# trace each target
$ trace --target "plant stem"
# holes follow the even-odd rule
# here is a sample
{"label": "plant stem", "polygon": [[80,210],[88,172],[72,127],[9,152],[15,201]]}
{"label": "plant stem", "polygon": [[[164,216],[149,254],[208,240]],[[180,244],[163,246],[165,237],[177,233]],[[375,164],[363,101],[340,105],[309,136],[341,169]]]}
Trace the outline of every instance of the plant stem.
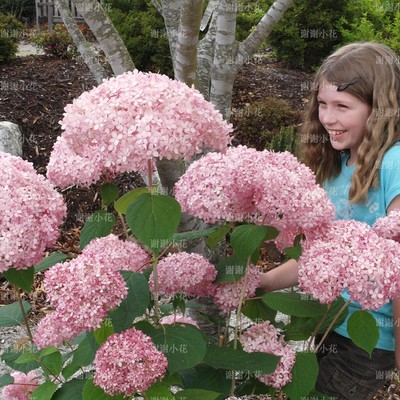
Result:
{"label": "plant stem", "polygon": [[21,297],[17,289],[15,289],[15,294],[16,294],[18,298],[18,302],[20,306],[21,312],[23,316],[24,322],[28,336],[32,344],[33,342],[33,337],[32,333],[30,329],[29,322],[25,311],[23,305]]}
{"label": "plant stem", "polygon": [[125,223],[123,215],[120,213],[118,213],[118,215],[122,224],[124,233],[126,239],[129,239],[129,235],[127,227]]}
{"label": "plant stem", "polygon": [[153,163],[152,165],[153,160],[148,160],[148,184],[150,192],[150,193],[152,192],[153,184]]}
{"label": "plant stem", "polygon": [[155,258],[153,262],[153,271],[154,291],[154,313],[156,324],[158,324],[159,318],[159,314],[158,295],[159,290],[158,287],[158,258]]}
{"label": "plant stem", "polygon": [[317,352],[323,343],[326,337],[341,314],[346,308],[350,303],[351,301],[352,300],[348,300],[341,308],[334,318],[318,344],[315,349],[315,352]]}
{"label": "plant stem", "polygon": [[326,311],[314,329],[314,330],[308,342],[307,349],[307,351],[310,351],[312,342],[315,337],[317,334],[324,321],[325,321],[328,314],[331,308],[332,304],[328,304],[327,310]]}

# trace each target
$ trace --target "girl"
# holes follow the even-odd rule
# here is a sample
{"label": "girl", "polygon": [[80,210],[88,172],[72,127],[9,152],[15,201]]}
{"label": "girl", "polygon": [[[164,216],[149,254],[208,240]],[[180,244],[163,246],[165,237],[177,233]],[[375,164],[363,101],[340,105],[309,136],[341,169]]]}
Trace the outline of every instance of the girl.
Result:
{"label": "girl", "polygon": [[[303,144],[302,159],[315,173],[319,183],[323,185],[336,208],[336,219],[355,219],[372,225],[378,218],[400,207],[400,60],[389,48],[381,44],[365,42],[347,45],[339,49],[324,61],[315,78],[314,84],[316,89],[312,94],[309,108],[303,128],[303,134],[314,139]],[[380,338],[370,359],[369,354],[352,343],[347,332],[347,320],[336,331],[329,334],[323,348],[330,351],[320,351],[318,357],[320,370],[316,386],[317,390],[338,399],[371,399],[384,384],[390,370],[400,366],[400,300],[396,299],[372,314],[379,324]],[[264,274],[261,281],[261,288],[270,291],[292,286],[297,283],[298,269],[296,260],[290,260],[281,266]],[[350,303],[349,315],[360,307],[356,303]],[[343,297],[348,297],[345,291]]]}

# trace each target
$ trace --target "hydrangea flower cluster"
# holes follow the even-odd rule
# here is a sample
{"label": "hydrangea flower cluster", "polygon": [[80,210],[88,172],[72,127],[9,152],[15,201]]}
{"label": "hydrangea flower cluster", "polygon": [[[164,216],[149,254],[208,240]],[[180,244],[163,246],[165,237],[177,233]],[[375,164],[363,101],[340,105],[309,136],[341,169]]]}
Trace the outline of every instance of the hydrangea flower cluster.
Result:
{"label": "hydrangea flower cluster", "polygon": [[0,273],[12,268],[25,269],[37,263],[43,258],[45,249],[53,245],[59,236],[58,226],[62,223],[66,215],[66,206],[63,198],[44,177],[36,172],[32,164],[17,157],[4,153],[0,153]]}
{"label": "hydrangea flower cluster", "polygon": [[[206,258],[199,254],[193,253],[180,252],[169,255],[158,262],[158,278],[159,294],[164,295],[173,295],[181,293],[187,296],[202,297],[210,297],[213,293],[213,289],[212,282],[216,279],[217,272],[214,266]],[[154,276],[152,272],[149,281],[150,290],[154,293]]]}
{"label": "hydrangea flower cluster", "polygon": [[160,319],[160,323],[163,324],[168,325],[172,325],[176,323],[189,324],[194,326],[199,329],[201,329],[200,328],[196,321],[189,317],[185,316],[180,313],[176,313],[166,316],[165,316]]}
{"label": "hydrangea flower cluster", "polygon": [[175,196],[180,203],[183,211],[189,213],[210,223],[214,223],[221,220],[236,221],[247,221],[259,224],[275,226],[279,229],[294,229],[313,230],[317,226],[328,224],[333,218],[333,212],[334,208],[323,189],[316,183],[315,177],[311,170],[299,161],[289,152],[277,153],[265,150],[261,152],[244,146],[232,147],[224,154],[209,153],[191,165],[175,186]]}
{"label": "hydrangea flower cluster", "polygon": [[96,258],[92,259],[87,255],[81,255],[69,262],[57,264],[45,272],[45,287],[49,302],[56,309],[40,321],[35,332],[34,342],[38,348],[43,348],[51,345],[58,346],[64,341],[71,340],[80,333],[87,330],[99,328],[103,320],[109,311],[118,306],[127,295],[127,288],[123,277],[115,268],[111,268],[106,264],[99,262]]}
{"label": "hydrangea flower cluster", "polygon": [[119,271],[123,270],[135,272],[139,271],[149,263],[150,259],[149,254],[139,245],[133,242],[121,240],[114,234],[110,234],[104,237],[93,239],[83,250],[81,254],[90,259],[92,263],[97,263],[102,264],[115,271]]}
{"label": "hydrangea flower cluster", "polygon": [[197,90],[164,75],[152,73],[144,73],[134,70],[103,81],[100,85],[83,94],[66,107],[64,117],[61,122],[63,133],[54,146],[48,167],[48,178],[62,188],[72,184],[88,185],[99,180],[102,174],[116,174],[132,171],[146,171],[149,161],[158,158],[176,159],[181,158],[189,159],[206,148],[217,151],[224,151],[231,140],[230,135],[232,127],[222,119],[222,115]]}
{"label": "hydrangea flower cluster", "polygon": [[95,369],[94,380],[95,385],[101,387],[107,394],[112,395],[123,394],[127,397],[146,391],[154,382],[163,378],[166,372],[168,362],[164,354],[157,349],[152,342],[150,337],[134,327],[119,334],[112,334],[99,349],[96,354],[94,362]]}
{"label": "hydrangea flower cluster", "polygon": [[387,239],[392,239],[400,242],[400,210],[391,210],[387,216],[379,218],[372,227],[378,235],[383,237]]}
{"label": "hydrangea flower cluster", "polygon": [[220,309],[227,312],[235,310],[239,305],[243,290],[244,292],[243,299],[253,297],[257,288],[260,284],[260,272],[254,265],[250,265],[247,270],[245,275],[235,282],[228,282],[220,283],[215,285],[214,302]]}
{"label": "hydrangea flower cluster", "polygon": [[333,222],[329,230],[324,234],[311,241],[307,241],[299,261],[299,283],[301,288],[322,303],[330,303],[346,288],[352,300],[360,303],[362,308],[376,310],[400,293],[400,245],[393,241],[378,236],[371,227],[364,223],[353,220],[339,220]]}
{"label": "hydrangea flower cluster", "polygon": [[291,371],[294,365],[296,357],[295,352],[289,345],[285,345],[283,336],[279,336],[279,331],[268,321],[253,326],[243,333],[240,339],[243,346],[243,350],[247,352],[261,352],[279,356],[281,356],[280,360],[276,369],[272,374],[261,375],[258,379],[266,385],[271,386],[277,389],[281,388],[291,381],[292,378]]}
{"label": "hydrangea flower cluster", "polygon": [[39,384],[39,382],[34,371],[29,371],[28,374],[21,372],[12,372],[11,375],[14,379],[14,383],[10,385],[4,387],[2,392],[3,400],[29,400],[32,392],[36,389]]}

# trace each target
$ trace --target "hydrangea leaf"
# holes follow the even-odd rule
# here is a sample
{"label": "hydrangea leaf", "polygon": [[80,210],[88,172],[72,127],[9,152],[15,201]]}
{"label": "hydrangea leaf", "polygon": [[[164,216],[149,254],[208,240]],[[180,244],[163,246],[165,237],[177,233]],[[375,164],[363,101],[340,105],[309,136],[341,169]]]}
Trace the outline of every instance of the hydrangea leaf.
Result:
{"label": "hydrangea leaf", "polygon": [[214,232],[210,233],[206,241],[206,244],[209,248],[214,249],[220,241],[225,240],[226,236],[232,229],[232,225],[231,224],[227,224],[217,228]]}
{"label": "hydrangea leaf", "polygon": [[231,282],[235,282],[239,280],[243,276],[246,271],[246,262],[241,260],[236,256],[225,257],[221,258],[216,267],[218,272],[217,277],[214,283]]}
{"label": "hydrangea leaf", "polygon": [[27,373],[32,370],[39,368],[41,366],[35,361],[33,362],[20,364],[16,363],[16,360],[24,353],[22,352],[15,352],[14,353],[13,348],[8,348],[1,356],[1,358],[8,366],[14,370],[16,370],[22,372]]}
{"label": "hydrangea leaf", "polygon": [[245,371],[249,373],[256,373],[269,374],[275,371],[280,357],[265,353],[255,352],[250,353],[239,349],[235,350],[231,348],[215,346],[211,344],[208,348],[204,363],[218,369],[224,369],[238,371]]}
{"label": "hydrangea leaf", "polygon": [[119,194],[119,190],[117,186],[115,184],[111,183],[106,183],[102,185],[100,189],[101,197],[103,203],[108,206],[110,205],[118,198]]}
{"label": "hydrangea leaf", "polygon": [[353,342],[359,347],[366,351],[370,356],[378,341],[379,337],[379,327],[375,319],[369,312],[362,310],[358,310],[350,316],[348,321],[347,330]]}
{"label": "hydrangea leaf", "polygon": [[111,318],[105,318],[105,319],[102,324],[101,327],[94,331],[94,336],[96,340],[100,345],[104,343],[107,339],[108,337],[114,333],[114,329]]}
{"label": "hydrangea leaf", "polygon": [[137,317],[141,316],[146,310],[150,301],[150,292],[147,280],[142,274],[122,271],[122,275],[123,275],[128,288],[128,295],[126,299],[121,302],[117,309],[113,311],[110,315],[114,328],[115,332],[120,332],[132,326],[132,321]]}
{"label": "hydrangea leaf", "polygon": [[243,304],[242,311],[243,314],[254,321],[270,321],[274,320],[277,313],[277,311],[273,310],[269,307],[260,299],[255,300],[247,301]]}
{"label": "hydrangea leaf", "polygon": [[22,269],[17,269],[13,268],[9,269],[2,274],[9,282],[27,292],[31,292],[34,276],[34,267],[29,267],[31,268],[20,270]]}
{"label": "hydrangea leaf", "polygon": [[11,384],[14,382],[14,378],[9,374],[5,374],[5,375],[0,376],[0,388]]}
{"label": "hydrangea leaf", "polygon": [[136,188],[125,194],[117,200],[115,201],[114,206],[115,210],[120,214],[126,214],[127,209],[130,203],[134,201],[137,197],[145,193],[149,193],[148,188],[141,187],[143,188]]}
{"label": "hydrangea leaf", "polygon": [[[24,321],[24,318],[20,306],[18,302],[14,302],[14,303],[0,307],[0,327],[8,327],[12,326],[19,325]],[[25,313],[28,313],[30,309],[30,304],[25,301],[22,302]]]}
{"label": "hydrangea leaf", "polygon": [[48,400],[52,399],[53,394],[57,391],[57,386],[55,383],[51,382],[47,381],[49,382],[45,382],[39,386],[37,388],[32,394],[31,397],[33,399]]}
{"label": "hydrangea leaf", "polygon": [[234,250],[235,255],[240,259],[245,262],[259,247],[263,241],[275,239],[278,235],[278,231],[276,228],[267,226],[247,225],[240,225],[233,230],[231,237],[231,244]]}
{"label": "hydrangea leaf", "polygon": [[292,379],[283,389],[284,393],[291,399],[300,399],[309,394],[313,390],[318,374],[319,369],[315,353],[310,352],[304,353],[296,353],[296,362],[292,369]]}
{"label": "hydrangea leaf", "polygon": [[92,239],[106,236],[111,233],[115,223],[115,216],[111,213],[104,210],[101,210],[96,212],[89,216],[86,222],[81,231],[80,238],[80,249],[83,249]]}
{"label": "hydrangea leaf", "polygon": [[180,391],[178,396],[180,396],[177,398],[184,399],[192,399],[211,400],[216,400],[221,398],[221,393],[215,392],[202,389],[183,389],[185,390]]}
{"label": "hydrangea leaf", "polygon": [[300,317],[312,317],[321,316],[325,313],[326,309],[326,305],[321,305],[317,300],[304,299],[301,294],[298,293],[272,292],[271,293],[267,293],[262,296],[262,300],[272,309],[283,313],[288,315]]}
{"label": "hydrangea leaf", "polygon": [[83,389],[82,398],[82,400],[122,400],[125,398],[122,394],[118,396],[118,395],[111,396],[107,394],[99,387],[94,384],[93,379],[93,378],[87,380],[85,385]]}
{"label": "hydrangea leaf", "polygon": [[83,392],[84,387],[86,383],[85,379],[76,378],[66,383],[55,392],[51,400],[82,400]]}
{"label": "hydrangea leaf", "polygon": [[62,358],[61,354],[57,349],[57,351],[47,355],[40,357],[40,363],[42,367],[43,370],[47,373],[53,376],[57,376],[60,373],[62,369]]}
{"label": "hydrangea leaf", "polygon": [[151,386],[148,390],[144,392],[144,395],[146,399],[156,399],[171,400],[175,400],[175,396],[171,393],[170,387],[171,386],[163,382],[157,382]]}
{"label": "hydrangea leaf", "polygon": [[48,269],[55,265],[55,264],[63,262],[68,259],[67,255],[63,253],[59,253],[55,252],[44,258],[42,260],[39,264],[35,265],[34,268],[35,273],[47,270]]}
{"label": "hydrangea leaf", "polygon": [[164,195],[145,193],[135,199],[135,201],[128,206],[126,216],[128,224],[136,238],[157,253],[170,242],[180,222],[181,216],[181,211],[179,203],[172,197]]}

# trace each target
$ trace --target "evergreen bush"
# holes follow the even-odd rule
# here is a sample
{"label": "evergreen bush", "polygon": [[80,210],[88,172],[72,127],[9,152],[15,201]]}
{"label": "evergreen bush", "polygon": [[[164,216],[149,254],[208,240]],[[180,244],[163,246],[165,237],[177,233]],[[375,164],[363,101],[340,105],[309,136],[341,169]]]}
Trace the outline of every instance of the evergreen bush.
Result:
{"label": "evergreen bush", "polygon": [[18,42],[23,30],[23,24],[18,21],[14,16],[10,14],[6,15],[0,13],[0,63],[9,62],[15,59],[16,54],[18,50]]}

